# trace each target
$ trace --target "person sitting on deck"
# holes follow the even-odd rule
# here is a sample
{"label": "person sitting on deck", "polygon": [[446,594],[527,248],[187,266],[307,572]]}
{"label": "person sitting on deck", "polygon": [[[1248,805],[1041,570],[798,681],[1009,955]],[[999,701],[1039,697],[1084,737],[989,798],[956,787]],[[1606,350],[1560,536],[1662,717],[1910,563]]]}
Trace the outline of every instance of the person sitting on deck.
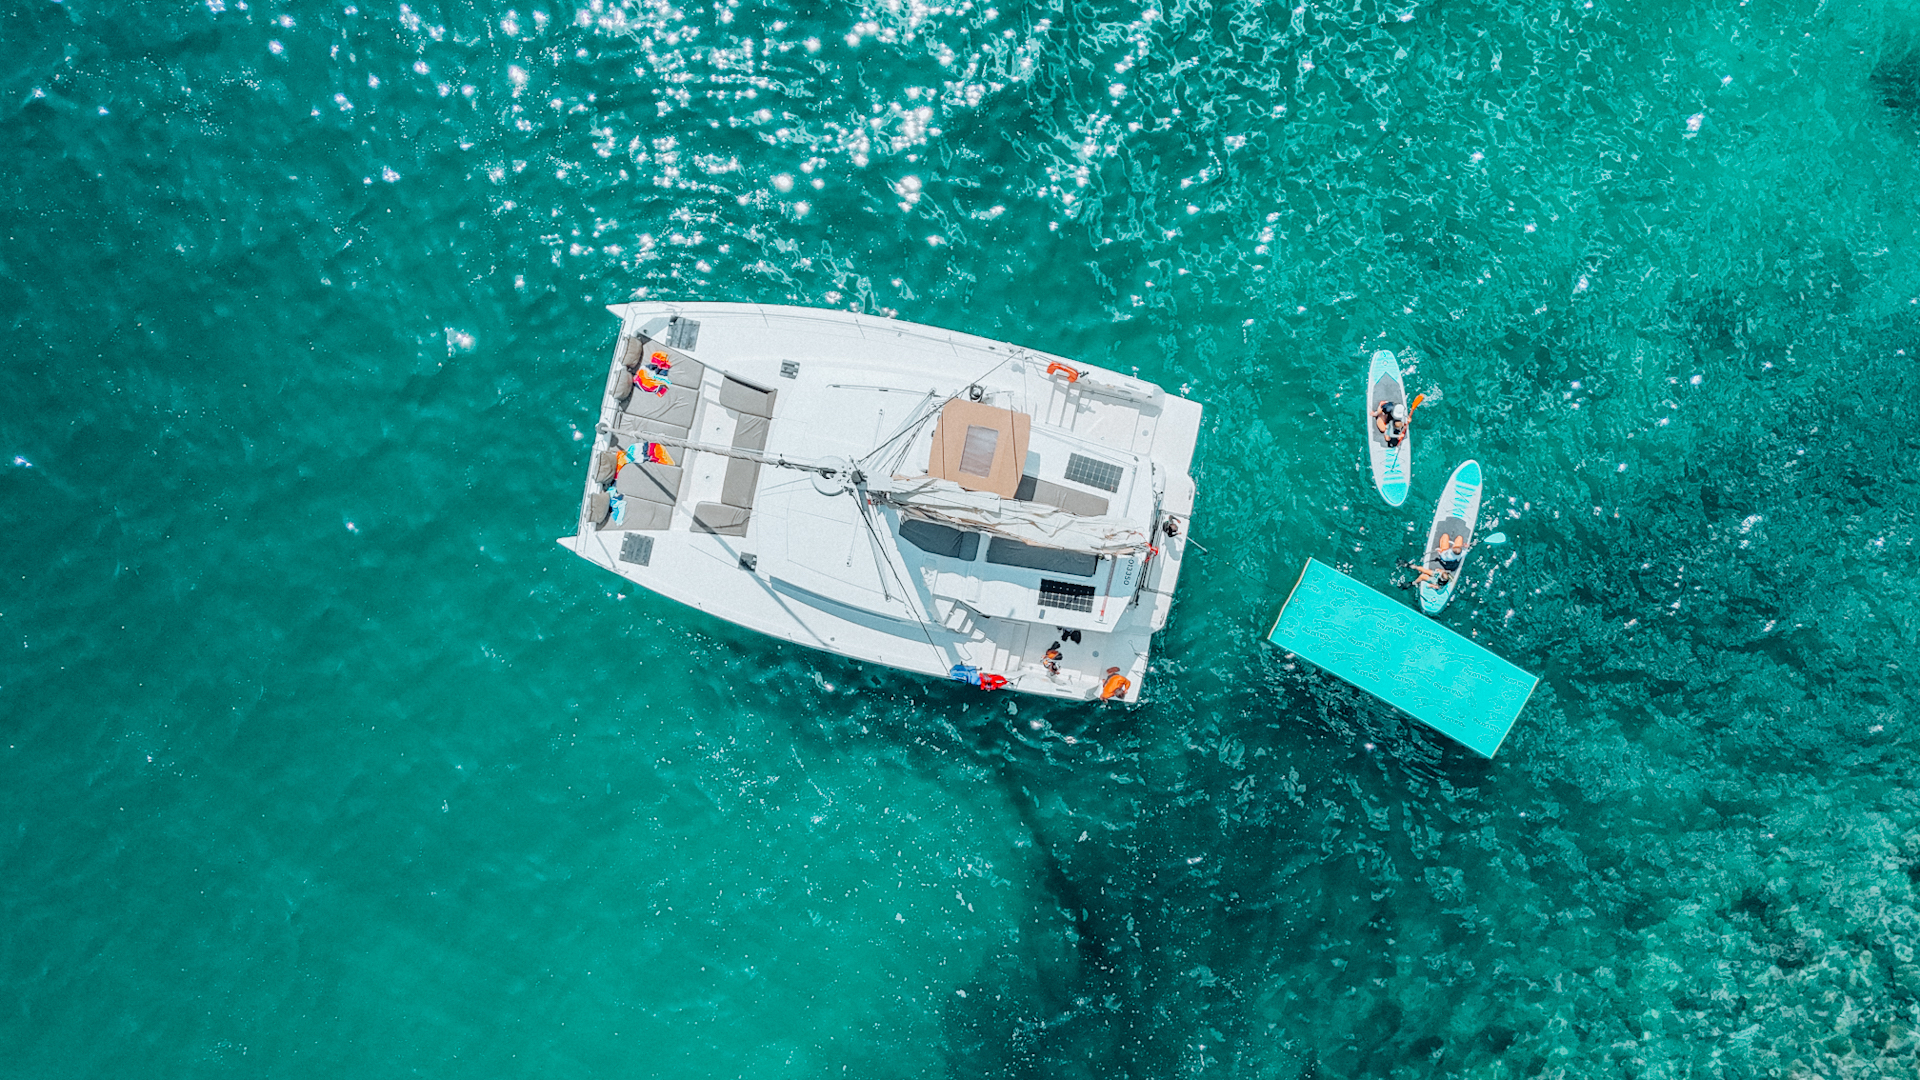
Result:
{"label": "person sitting on deck", "polygon": [[1410,414],[1401,411],[1399,402],[1383,401],[1376,408],[1372,415],[1376,431],[1381,434],[1387,447],[1396,448],[1404,441],[1410,421]]}

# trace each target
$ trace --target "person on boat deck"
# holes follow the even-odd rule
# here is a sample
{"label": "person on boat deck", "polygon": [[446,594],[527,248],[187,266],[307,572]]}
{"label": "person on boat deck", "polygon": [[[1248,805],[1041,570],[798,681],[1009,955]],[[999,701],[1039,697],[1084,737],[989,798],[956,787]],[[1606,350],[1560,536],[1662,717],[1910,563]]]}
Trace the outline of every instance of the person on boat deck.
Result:
{"label": "person on boat deck", "polygon": [[1383,436],[1386,445],[1390,448],[1396,448],[1405,439],[1411,415],[1402,410],[1399,402],[1389,401],[1381,401],[1372,414],[1376,430]]}
{"label": "person on boat deck", "polygon": [[1444,587],[1451,579],[1460,566],[1467,548],[1467,537],[1464,533],[1456,538],[1442,532],[1438,538],[1435,549],[1429,556],[1430,566],[1415,567],[1417,575],[1414,584],[1426,584],[1430,578],[1436,587]]}

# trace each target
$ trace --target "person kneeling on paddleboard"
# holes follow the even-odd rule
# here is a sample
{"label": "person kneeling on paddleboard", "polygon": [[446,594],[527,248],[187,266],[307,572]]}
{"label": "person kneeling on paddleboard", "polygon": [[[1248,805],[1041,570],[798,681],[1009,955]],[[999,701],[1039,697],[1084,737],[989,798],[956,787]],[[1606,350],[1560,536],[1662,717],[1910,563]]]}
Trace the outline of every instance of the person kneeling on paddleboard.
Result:
{"label": "person kneeling on paddleboard", "polygon": [[1382,401],[1372,414],[1376,429],[1382,436],[1387,447],[1392,448],[1398,447],[1405,438],[1411,416],[1400,412],[1400,403],[1391,401]]}

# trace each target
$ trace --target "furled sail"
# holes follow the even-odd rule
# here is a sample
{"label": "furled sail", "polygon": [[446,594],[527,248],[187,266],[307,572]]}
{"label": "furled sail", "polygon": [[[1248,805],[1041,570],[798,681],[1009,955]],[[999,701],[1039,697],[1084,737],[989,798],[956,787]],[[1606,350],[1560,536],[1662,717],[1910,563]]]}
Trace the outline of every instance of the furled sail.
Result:
{"label": "furled sail", "polygon": [[990,492],[968,491],[950,480],[928,477],[869,479],[869,492],[908,518],[915,518],[1018,540],[1033,545],[1105,556],[1121,556],[1146,550],[1150,538],[1147,524],[1120,516],[1080,516],[1043,504],[1002,498]]}

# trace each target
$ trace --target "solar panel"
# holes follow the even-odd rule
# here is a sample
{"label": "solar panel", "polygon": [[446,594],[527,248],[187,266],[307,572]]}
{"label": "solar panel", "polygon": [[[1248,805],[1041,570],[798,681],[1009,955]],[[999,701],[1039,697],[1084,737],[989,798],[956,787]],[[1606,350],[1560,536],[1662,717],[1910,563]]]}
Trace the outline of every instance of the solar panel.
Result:
{"label": "solar panel", "polygon": [[1070,454],[1064,479],[1110,492],[1116,492],[1125,471],[1121,466],[1079,454]]}
{"label": "solar panel", "polygon": [[1086,613],[1092,612],[1092,600],[1096,591],[1092,586],[1057,581],[1042,578],[1039,591],[1040,606]]}

